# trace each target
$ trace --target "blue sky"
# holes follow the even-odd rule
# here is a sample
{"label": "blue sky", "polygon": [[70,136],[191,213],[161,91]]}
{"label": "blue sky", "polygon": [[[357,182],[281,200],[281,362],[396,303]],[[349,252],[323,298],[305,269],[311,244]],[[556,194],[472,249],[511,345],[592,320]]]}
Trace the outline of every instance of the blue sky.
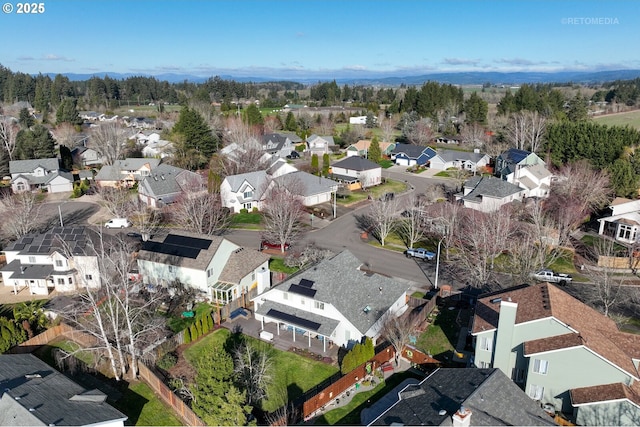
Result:
{"label": "blue sky", "polygon": [[639,2],[611,0],[590,1],[538,0],[485,1],[375,0],[233,0],[168,1],[160,0],[44,0],[45,12],[39,15],[16,14],[17,1],[8,0],[15,10],[0,14],[0,31],[3,41],[0,51],[0,64],[13,70],[30,73],[80,73],[107,72],[150,74],[176,73],[203,76],[221,75],[288,78],[370,77],[384,75],[404,76],[456,71],[534,71],[640,69],[640,51],[637,46],[640,17]]}

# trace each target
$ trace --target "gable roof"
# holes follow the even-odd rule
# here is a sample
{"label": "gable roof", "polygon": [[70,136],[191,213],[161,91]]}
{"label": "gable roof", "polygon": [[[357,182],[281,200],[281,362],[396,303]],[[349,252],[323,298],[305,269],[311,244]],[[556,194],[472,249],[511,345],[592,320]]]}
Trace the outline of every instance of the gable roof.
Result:
{"label": "gable roof", "polygon": [[430,158],[436,155],[437,153],[433,148],[425,146],[421,146],[410,144],[399,143],[395,145],[392,154],[404,154],[409,158],[416,159],[423,154],[425,154]]}
{"label": "gable roof", "polygon": [[442,149],[437,151],[437,155],[443,162],[462,161],[477,163],[484,158],[486,154],[465,151],[451,150]]}
{"label": "gable roof", "polygon": [[539,181],[546,178],[552,176],[551,172],[547,169],[545,165],[541,163],[538,163],[533,165],[529,165],[522,169],[522,171],[526,171],[530,173]]}
{"label": "gable roof", "polygon": [[273,179],[277,183],[284,186],[284,188],[288,188],[287,183],[290,183],[298,181],[302,184],[303,192],[301,195],[306,197],[329,192],[334,191],[339,184],[335,181],[322,177],[317,176],[303,171],[297,171],[282,175]]}
{"label": "gable roof", "polygon": [[[8,243],[4,250],[7,251],[15,251],[22,255],[36,255],[51,254],[54,252],[64,252],[62,241],[73,255],[82,255],[88,253],[92,253],[91,248],[92,242],[99,242],[99,237],[96,232],[86,227],[78,226],[71,227],[54,227],[43,233],[32,233],[22,236],[18,240]],[[105,235],[104,238],[109,239],[110,235]]]}
{"label": "gable roof", "polygon": [[317,140],[325,141],[329,147],[335,145],[334,139],[333,136],[321,136],[314,134],[313,134],[307,138],[307,143],[310,144],[314,143]]}
{"label": "gable roof", "polygon": [[[329,259],[325,259],[318,264],[296,274],[278,285],[277,288],[286,291],[292,285],[298,284],[302,278],[313,282],[311,289],[315,290],[314,299],[332,305],[364,335],[373,325],[401,296],[409,287],[388,277],[376,274],[366,275],[359,268],[363,263],[347,249]],[[371,310],[363,311],[368,306]]]}
{"label": "gable roof", "polygon": [[252,249],[240,247],[231,254],[227,262],[223,268],[218,279],[219,281],[231,283],[239,283],[249,272],[253,271],[261,265],[269,260],[271,258],[268,254]]}
{"label": "gable roof", "polygon": [[407,386],[399,392],[396,402],[370,423],[373,425],[451,425],[451,417],[463,406],[471,411],[471,425],[487,426],[504,425],[536,426],[541,425],[555,425],[552,419],[512,381],[498,369],[454,368],[440,368],[419,383]]}
{"label": "gable roof", "polygon": [[614,321],[556,287],[548,283],[541,283],[530,286],[520,286],[493,293],[478,299],[474,320],[472,333],[476,334],[497,328],[500,309],[500,302],[490,302],[496,298],[509,299],[518,304],[516,315],[516,324],[553,317],[578,332],[574,334],[566,334],[525,343],[525,354],[573,347],[583,345],[636,378],[640,376],[632,359],[640,356],[640,336],[619,331]]}
{"label": "gable roof", "polygon": [[500,158],[506,162],[512,164],[517,164],[519,163],[531,154],[531,152],[524,150],[513,148],[511,148],[500,154]]}
{"label": "gable roof", "polygon": [[198,270],[205,270],[210,263],[217,250],[225,239],[217,236],[210,236],[182,231],[170,233],[162,238],[144,241],[141,249],[138,253],[138,260],[154,262],[161,264],[190,268]]}
{"label": "gable roof", "polygon": [[336,167],[358,171],[372,170],[377,169],[381,169],[381,166],[367,159],[357,156],[350,156],[331,165],[332,167]]}
{"label": "gable roof", "polygon": [[261,191],[263,186],[267,179],[267,175],[266,171],[256,171],[242,174],[234,175],[227,176],[225,179],[229,184],[231,188],[231,191],[235,193],[238,192],[245,181],[251,185],[256,191]]}
{"label": "gable roof", "polygon": [[151,158],[128,158],[123,160],[116,160],[113,165],[115,167],[121,171],[138,170],[142,168],[143,166],[148,165],[151,171],[161,163],[161,159]]}
{"label": "gable roof", "polygon": [[48,171],[56,171],[60,168],[58,158],[47,158],[45,159],[15,160],[9,162],[10,174],[29,173],[33,173],[34,170],[39,167],[42,167]]}
{"label": "gable roof", "polygon": [[472,188],[471,192],[461,198],[466,201],[479,202],[484,197],[491,197],[501,199],[525,190],[516,185],[492,176],[475,176],[466,181],[464,185],[465,188]]}
{"label": "gable roof", "polygon": [[640,407],[640,395],[630,387],[622,383],[612,383],[610,384],[606,384],[594,386],[571,389],[570,392],[571,401],[573,406],[579,406],[594,403],[599,403],[626,399]]}
{"label": "gable roof", "polygon": [[166,164],[160,164],[158,167],[153,169],[150,175],[145,177],[140,184],[145,189],[147,194],[157,197],[180,193],[185,186],[195,186],[199,184],[204,186],[204,181],[201,176],[196,173],[180,168]]}
{"label": "gable roof", "polygon": [[118,421],[124,422],[128,417],[105,402],[107,396],[98,390],[87,390],[82,387],[31,354],[1,354],[0,359],[0,381],[4,390],[0,405],[0,425],[64,425],[68,426],[95,425]]}

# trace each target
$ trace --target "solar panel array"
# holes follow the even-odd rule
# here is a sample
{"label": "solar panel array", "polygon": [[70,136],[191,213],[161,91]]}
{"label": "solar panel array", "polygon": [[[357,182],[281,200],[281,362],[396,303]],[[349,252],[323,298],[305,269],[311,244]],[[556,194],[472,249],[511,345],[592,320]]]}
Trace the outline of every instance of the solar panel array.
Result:
{"label": "solar panel array", "polygon": [[86,245],[88,238],[84,227],[55,227],[43,234],[31,235],[24,236],[6,249],[18,251],[25,251],[32,254],[47,254],[54,250],[59,250],[66,247],[74,253],[78,253],[82,251]]}
{"label": "solar panel array", "polygon": [[209,248],[212,242],[212,240],[170,234],[165,237],[164,242],[157,242],[149,241],[143,242],[142,249],[147,251],[186,258],[195,259],[198,257],[201,250],[205,250]]}
{"label": "solar panel array", "polygon": [[314,283],[315,282],[307,279],[305,279],[304,278],[300,280],[299,285],[304,287],[311,288],[313,285]]}
{"label": "solar panel array", "polygon": [[322,324],[315,322],[291,314],[285,313],[275,309],[269,309],[266,315],[273,318],[280,320],[292,325],[299,326],[305,329],[312,331],[318,331]]}
{"label": "solar panel array", "polygon": [[317,291],[308,287],[297,285],[292,283],[289,287],[288,291],[294,293],[308,297],[313,298],[315,295]]}

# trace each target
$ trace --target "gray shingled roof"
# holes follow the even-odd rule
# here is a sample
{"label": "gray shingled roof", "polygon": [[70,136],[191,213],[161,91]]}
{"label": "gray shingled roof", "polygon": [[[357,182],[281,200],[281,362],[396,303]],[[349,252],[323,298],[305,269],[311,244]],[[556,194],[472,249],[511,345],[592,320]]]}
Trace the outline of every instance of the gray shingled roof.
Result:
{"label": "gray shingled roof", "polygon": [[166,164],[161,164],[153,169],[150,175],[144,178],[140,184],[145,189],[147,194],[158,197],[181,193],[183,185],[190,185],[194,186],[199,183],[204,184],[202,177],[196,173],[180,168]]}
{"label": "gray shingled roof", "polygon": [[480,153],[452,150],[438,150],[437,155],[446,162],[457,161],[468,161],[476,163],[482,159],[486,155]]}
{"label": "gray shingled roof", "polygon": [[316,139],[321,139],[325,141],[326,141],[328,146],[332,146],[335,145],[334,139],[333,136],[320,136],[316,134],[313,134],[307,138],[307,143],[309,144],[313,143]]}
{"label": "gray shingled roof", "polygon": [[36,168],[40,166],[44,168],[49,171],[57,171],[59,168],[59,162],[57,158],[49,158],[45,159],[19,160],[9,161],[10,174],[27,173],[32,173]]}
{"label": "gray shingled roof", "polygon": [[335,181],[321,177],[302,171],[296,171],[274,178],[275,182],[288,188],[287,183],[298,181],[304,186],[304,192],[302,195],[306,197],[318,194],[334,191],[339,184]]}
{"label": "gray shingled roof", "polygon": [[87,390],[31,354],[1,354],[0,359],[0,383],[4,391],[0,404],[0,425],[62,425],[69,426],[96,425],[114,421],[124,421],[128,417],[105,402],[106,395],[97,390]]}
{"label": "gray shingled roof", "polygon": [[479,198],[484,197],[492,197],[501,199],[525,190],[516,185],[492,176],[475,176],[466,181],[464,185],[465,188],[473,188],[472,191],[463,197],[464,200],[475,201]]}
{"label": "gray shingled roof", "polygon": [[[132,170],[136,171],[143,167],[145,164],[149,164],[151,172],[160,164],[161,159],[151,158],[127,158],[127,159],[115,161],[113,165],[106,165],[101,168],[97,174],[95,179],[98,181],[118,181],[123,178],[123,170],[126,174],[126,171]],[[141,180],[143,177],[139,177]]]}
{"label": "gray shingled roof", "polygon": [[191,258],[170,253],[172,248],[163,242],[167,236],[149,240],[143,243],[141,249],[138,253],[138,260],[154,262],[161,264],[197,269],[202,271],[206,269],[218,249],[224,238],[216,236],[209,236],[183,231],[170,233],[170,235],[176,235],[188,238],[204,239],[210,241],[208,248],[200,250],[196,258]]}
{"label": "gray shingled roof", "polygon": [[12,272],[11,279],[19,279],[38,280],[45,279],[50,276],[54,269],[52,264],[22,264],[19,259],[16,259],[11,262],[3,266],[0,270],[2,272]]}
{"label": "gray shingled roof", "polygon": [[265,171],[256,171],[247,173],[227,176],[225,179],[230,184],[231,190],[234,193],[238,191],[243,183],[246,181],[256,190],[261,190],[263,185],[266,181],[267,175]]}
{"label": "gray shingled roof", "polygon": [[[390,306],[397,301],[408,288],[407,285],[377,274],[367,275],[358,269],[362,265],[361,261],[350,252],[346,250],[337,255],[291,277],[277,286],[281,289],[287,289],[292,284],[298,284],[302,278],[315,282],[312,287],[316,292],[313,300],[331,304],[364,335],[379,318],[386,313]],[[369,311],[365,313],[364,308],[367,306],[371,307]]]}
{"label": "gray shingled roof", "polygon": [[332,164],[333,167],[337,167],[347,169],[358,171],[370,170],[374,169],[381,168],[381,166],[375,163],[361,157],[357,156],[351,156]]}
{"label": "gray shingled roof", "polygon": [[122,177],[121,172],[120,174],[120,169],[113,165],[105,165],[100,168],[94,179],[97,181],[119,181]]}
{"label": "gray shingled roof", "polygon": [[[498,369],[454,368],[440,368],[417,385],[408,385],[400,394],[400,400],[396,397],[396,403],[387,410],[377,410],[383,414],[374,419],[376,414],[371,411],[362,414],[365,424],[380,425],[389,425],[396,423],[403,425],[451,425],[453,414],[463,406],[471,411],[471,425],[486,426],[506,425],[535,426],[555,425],[552,418],[544,412],[538,404],[530,398],[511,380]],[[441,416],[441,410],[447,411]]]}

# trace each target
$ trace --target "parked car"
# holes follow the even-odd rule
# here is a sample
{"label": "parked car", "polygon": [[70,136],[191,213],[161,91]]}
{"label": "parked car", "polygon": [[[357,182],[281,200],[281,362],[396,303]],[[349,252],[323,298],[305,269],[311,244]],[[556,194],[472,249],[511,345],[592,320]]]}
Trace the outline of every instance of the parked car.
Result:
{"label": "parked car", "polygon": [[391,192],[387,192],[389,193],[386,193],[382,196],[380,198],[381,201],[389,201],[394,200],[395,196],[395,193]]}
{"label": "parked car", "polygon": [[298,159],[300,158],[300,154],[297,151],[293,150],[295,151],[291,151],[290,155],[287,155],[286,158],[289,159]]}
{"label": "parked car", "polygon": [[[273,243],[266,241],[263,240],[261,243],[260,250],[268,249],[277,250],[281,250],[281,245],[278,243]],[[284,247],[285,251],[289,250],[291,246],[289,243],[285,243]]]}
{"label": "parked car", "polygon": [[107,228],[127,228],[132,226],[132,223],[126,218],[113,218],[106,222],[104,226]]}
{"label": "parked car", "polygon": [[557,283],[561,285],[564,285],[571,282],[573,277],[568,274],[562,273],[556,273],[549,269],[544,269],[532,274],[533,278],[539,281],[553,283]]}
{"label": "parked car", "polygon": [[417,248],[419,249],[409,249],[405,252],[407,257],[411,257],[429,260],[429,261],[434,259],[436,255],[435,253],[425,250],[427,249],[421,248]]}

